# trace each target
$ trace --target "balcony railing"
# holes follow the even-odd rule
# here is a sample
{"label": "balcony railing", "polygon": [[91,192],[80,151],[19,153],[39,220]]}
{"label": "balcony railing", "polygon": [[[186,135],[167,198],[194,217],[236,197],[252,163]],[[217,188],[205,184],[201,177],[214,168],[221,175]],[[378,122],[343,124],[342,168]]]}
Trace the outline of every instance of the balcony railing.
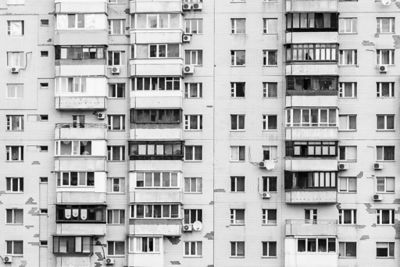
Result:
{"label": "balcony railing", "polygon": [[337,236],[337,220],[331,220],[327,219],[325,220],[317,219],[319,220],[296,219],[287,219],[286,222],[286,236]]}
{"label": "balcony railing", "polygon": [[338,0],[286,0],[286,11],[289,12],[314,12],[312,11],[319,12],[337,12],[338,10]]}

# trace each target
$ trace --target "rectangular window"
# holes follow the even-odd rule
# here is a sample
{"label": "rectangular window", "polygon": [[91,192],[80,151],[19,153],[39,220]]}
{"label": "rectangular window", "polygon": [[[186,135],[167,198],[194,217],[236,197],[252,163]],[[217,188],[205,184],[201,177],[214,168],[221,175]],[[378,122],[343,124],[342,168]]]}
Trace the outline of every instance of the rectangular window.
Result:
{"label": "rectangular window", "polygon": [[357,191],[357,178],[355,177],[339,177],[339,192],[346,193],[356,193]]}
{"label": "rectangular window", "polygon": [[107,160],[112,161],[124,161],[125,159],[125,146],[107,146],[108,154]]}
{"label": "rectangular window", "polygon": [[113,193],[124,193],[125,191],[125,178],[121,177],[109,177],[111,178],[107,178],[107,186],[108,192]]}
{"label": "rectangular window", "polygon": [[337,142],[333,141],[286,141],[286,156],[297,157],[337,157]]}
{"label": "rectangular window", "polygon": [[124,224],[125,222],[125,210],[121,209],[111,209],[107,210],[107,223],[110,224]]}
{"label": "rectangular window", "polygon": [[54,236],[53,239],[53,253],[56,254],[61,254],[70,255],[77,254],[75,255],[84,254],[88,254],[92,253],[93,248],[92,241],[93,243],[92,237],[84,236]]}
{"label": "rectangular window", "polygon": [[375,222],[379,225],[386,225],[390,224],[391,225],[395,223],[395,210],[393,209],[377,209],[376,211],[377,217],[377,221]]}
{"label": "rectangular window", "polygon": [[353,49],[347,49],[343,50],[339,50],[339,65],[357,65],[357,50]]}
{"label": "rectangular window", "polygon": [[24,67],[25,59],[25,53],[23,52],[7,52],[7,67],[14,68],[12,67],[18,68],[22,68]]}
{"label": "rectangular window", "polygon": [[203,62],[203,51],[201,50],[185,50],[185,64],[193,65],[198,66],[202,66]]}
{"label": "rectangular window", "polygon": [[386,98],[393,97],[395,96],[394,91],[395,87],[395,83],[393,82],[377,82],[377,97],[380,98]]}
{"label": "rectangular window", "polygon": [[243,209],[231,209],[230,212],[230,223],[233,225],[244,225],[245,223],[245,210]]}
{"label": "rectangular window", "polygon": [[6,209],[6,224],[23,224],[23,209]]}
{"label": "rectangular window", "polygon": [[263,160],[277,160],[277,146],[262,146],[263,152]]}
{"label": "rectangular window", "polygon": [[[67,28],[70,29],[81,29],[85,28],[85,14],[81,14],[70,14],[66,15],[67,17]],[[56,18],[59,20],[59,24],[61,24],[61,16],[59,15],[60,17]]]}
{"label": "rectangular window", "polygon": [[160,253],[160,242],[162,239],[158,237],[130,237],[130,252],[143,253]]}
{"label": "rectangular window", "polygon": [[130,208],[131,209],[130,218],[145,219],[173,219],[180,218],[180,208],[178,204],[167,205],[145,204],[147,205],[140,204],[136,204],[138,205],[131,205]]}
{"label": "rectangular window", "polygon": [[158,13],[160,14],[151,13],[149,14],[135,14],[136,20],[133,17],[131,21],[136,29],[178,29],[180,25],[180,14],[176,13],[172,14]]}
{"label": "rectangular window", "polygon": [[286,110],[286,126],[291,127],[337,127],[337,109],[317,108],[290,108]]}
{"label": "rectangular window", "polygon": [[376,180],[376,192],[379,193],[394,193],[395,191],[395,177],[377,177]]}
{"label": "rectangular window", "polygon": [[302,43],[298,44],[292,44],[286,45],[286,62],[305,62],[309,61],[336,62],[337,60],[337,56],[338,44],[330,43],[311,43],[313,44],[305,43],[306,44]]}
{"label": "rectangular window", "polygon": [[231,153],[230,160],[233,161],[244,161],[245,159],[245,146],[232,146],[230,147]]}
{"label": "rectangular window", "polygon": [[105,53],[104,55],[105,47],[103,46],[98,46],[93,45],[89,46],[56,46],[55,49],[55,59],[58,60],[68,59],[77,60],[104,59]]}
{"label": "rectangular window", "polygon": [[19,193],[24,192],[24,181],[23,177],[6,177],[6,192],[11,193]]}
{"label": "rectangular window", "polygon": [[9,20],[8,22],[7,20],[8,30],[8,35],[13,36],[23,36],[24,34],[24,21],[22,20]]}
{"label": "rectangular window", "polygon": [[395,50],[393,49],[377,49],[377,64],[380,65],[394,65],[395,63]]}
{"label": "rectangular window", "polygon": [[267,225],[277,225],[277,210],[275,209],[262,209],[262,224]]}
{"label": "rectangular window", "polygon": [[184,192],[187,193],[202,193],[202,178],[200,177],[185,177],[184,180]]}
{"label": "rectangular window", "polygon": [[356,162],[357,160],[357,146],[339,146],[339,160],[341,161],[345,161]]}
{"label": "rectangular window", "polygon": [[348,34],[352,34],[357,33],[357,18],[339,18],[339,33],[345,34],[344,33]]}
{"label": "rectangular window", "polygon": [[113,131],[124,131],[125,129],[125,115],[107,115],[108,119],[108,130]]}
{"label": "rectangular window", "polygon": [[23,131],[24,129],[24,116],[22,115],[6,115],[7,128],[6,126],[7,131]]}
{"label": "rectangular window", "polygon": [[276,18],[263,18],[263,33],[266,34],[277,34],[278,27],[278,19]]}
{"label": "rectangular window", "polygon": [[244,66],[246,63],[246,54],[245,50],[231,50],[231,66]]}
{"label": "rectangular window", "polygon": [[339,209],[339,224],[357,224],[357,210],[355,209]]}
{"label": "rectangular window", "polygon": [[278,51],[276,50],[263,50],[263,66],[277,66],[277,57]]}
{"label": "rectangular window", "polygon": [[125,255],[125,242],[123,241],[107,241],[107,255],[112,256]]}
{"label": "rectangular window", "polygon": [[236,131],[240,130],[244,130],[245,128],[245,115],[241,114],[232,114],[230,115],[231,119],[231,130]]}
{"label": "rectangular window", "polygon": [[158,189],[167,188],[177,188],[179,187],[178,178],[178,172],[169,172],[165,171],[161,172],[142,172],[140,171],[136,173],[136,187],[139,188],[150,188],[155,189],[160,188]]}
{"label": "rectangular window", "polygon": [[357,96],[357,82],[340,82],[339,85],[339,97],[342,98],[356,98]]}
{"label": "rectangular window", "polygon": [[245,242],[243,241],[232,241],[230,242],[231,248],[231,257],[245,257]]}
{"label": "rectangular window", "polygon": [[70,171],[72,172],[58,172],[56,173],[57,181],[57,186],[60,187],[94,187],[95,183],[95,173],[93,172],[76,172]]}
{"label": "rectangular window", "polygon": [[138,124],[179,124],[181,121],[181,109],[131,109],[131,123]]}
{"label": "rectangular window", "polygon": [[24,147],[22,146],[6,146],[6,160],[9,161],[23,161],[24,159]]}
{"label": "rectangular window", "polygon": [[245,177],[243,176],[231,176],[230,179],[230,188],[231,192],[245,192]]}
{"label": "rectangular window", "polygon": [[203,32],[203,19],[202,19],[196,18],[198,19],[185,19],[185,33],[188,34],[202,34]]}
{"label": "rectangular window", "polygon": [[339,129],[343,131],[349,131],[356,130],[357,128],[357,115],[339,115]]}
{"label": "rectangular window", "polygon": [[48,27],[49,25],[49,20],[47,19],[41,19],[40,22],[40,26],[43,27]]}
{"label": "rectangular window", "polygon": [[238,98],[244,98],[245,96],[245,82],[231,82],[231,97]]}
{"label": "rectangular window", "polygon": [[174,90],[179,91],[180,89],[180,78],[178,77],[137,77],[136,79],[132,80],[132,90],[145,91],[150,91],[148,90],[156,91],[161,90],[159,91],[169,90],[167,91]]}
{"label": "rectangular window", "polygon": [[202,115],[185,115],[184,118],[184,124],[185,130],[202,130],[203,128],[203,119]]}
{"label": "rectangular window", "polygon": [[336,242],[335,238],[301,238],[297,239],[297,252],[318,253],[327,253],[336,252]]}
{"label": "rectangular window", "polygon": [[277,85],[279,85],[275,82],[263,82],[263,97],[266,98],[277,98]]}
{"label": "rectangular window", "polygon": [[125,83],[115,83],[113,84],[109,84],[109,88],[108,97],[111,98],[125,98]]}
{"label": "rectangular window", "polygon": [[73,93],[71,94],[77,93],[75,94],[85,93],[86,91],[86,87],[87,77],[58,77],[60,78],[56,78],[56,88],[58,92]]}
{"label": "rectangular window", "polygon": [[108,65],[111,66],[119,66],[124,64],[124,60],[125,52],[123,51],[108,51]]}
{"label": "rectangular window", "polygon": [[277,115],[263,115],[263,130],[276,130],[277,128]]}
{"label": "rectangular window", "polygon": [[201,161],[202,159],[202,146],[197,145],[195,146],[185,146],[185,160],[188,161]]}
{"label": "rectangular window", "polygon": [[200,82],[193,82],[189,83],[185,83],[185,98],[202,98],[203,92],[202,87],[202,83]]}
{"label": "rectangular window", "polygon": [[[182,143],[180,142],[174,142],[170,141],[166,142],[158,142],[129,142],[129,155],[131,160],[136,159],[157,159],[164,160],[173,159],[177,159],[181,160],[183,156]],[[200,147],[200,152],[199,149],[193,149],[196,151],[191,151],[197,158],[199,151],[201,157],[201,145]],[[189,150],[186,151],[189,154]],[[188,159],[190,155],[188,155]]]}
{"label": "rectangular window", "polygon": [[356,258],[357,256],[357,243],[355,242],[339,242],[339,258]]}
{"label": "rectangular window", "polygon": [[14,240],[10,241],[6,240],[6,254],[11,255],[23,255],[23,241],[16,241]]}
{"label": "rectangular window", "polygon": [[106,223],[106,211],[104,203],[103,205],[56,205],[56,223],[77,223],[75,222],[82,223]]}
{"label": "rectangular window", "polygon": [[187,256],[198,257],[202,256],[202,241],[185,241],[184,244],[185,249],[184,252],[184,256]]}
{"label": "rectangular window", "polygon": [[124,35],[125,33],[125,20],[123,19],[111,19],[107,22],[109,22],[109,34],[112,35]]}
{"label": "rectangular window", "polygon": [[376,17],[377,23],[377,33],[391,33],[391,34],[395,33],[395,18],[391,17],[378,17],[377,19]]}
{"label": "rectangular window", "polygon": [[242,18],[235,18],[231,19],[231,33],[234,34],[245,34],[246,32],[246,19]]}
{"label": "rectangular window", "polygon": [[376,257],[379,258],[394,258],[395,250],[395,242],[376,242]]}
{"label": "rectangular window", "polygon": [[395,147],[393,146],[377,146],[376,148],[377,160],[380,161],[394,161],[395,159]]}
{"label": "rectangular window", "polygon": [[395,119],[394,121],[395,115],[377,115],[377,130],[394,130],[395,125],[394,127]]}
{"label": "rectangular window", "polygon": [[277,192],[277,177],[273,176],[263,176],[262,179],[262,191],[265,192]]}
{"label": "rectangular window", "polygon": [[24,85],[22,84],[7,84],[6,98],[11,99],[19,99],[23,98]]}
{"label": "rectangular window", "polygon": [[202,209],[184,209],[184,224],[192,224],[197,221],[202,222]]}
{"label": "rectangular window", "polygon": [[[136,45],[137,51],[136,57],[139,58],[175,58],[179,57],[179,54],[180,48],[179,44],[151,44],[147,45]],[[145,50],[147,50],[147,54],[146,52]]]}
{"label": "rectangular window", "polygon": [[275,241],[263,241],[262,244],[262,257],[277,257],[277,242]]}

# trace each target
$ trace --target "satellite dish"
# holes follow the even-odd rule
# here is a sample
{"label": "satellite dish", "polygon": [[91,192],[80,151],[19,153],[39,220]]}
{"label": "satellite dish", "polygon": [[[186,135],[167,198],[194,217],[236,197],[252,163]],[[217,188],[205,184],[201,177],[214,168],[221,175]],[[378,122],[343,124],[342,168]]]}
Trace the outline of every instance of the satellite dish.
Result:
{"label": "satellite dish", "polygon": [[391,4],[391,0],[381,0],[382,5],[385,5],[386,6]]}
{"label": "satellite dish", "polygon": [[195,221],[193,224],[193,230],[196,231],[201,231],[202,229],[202,222],[198,221]]}

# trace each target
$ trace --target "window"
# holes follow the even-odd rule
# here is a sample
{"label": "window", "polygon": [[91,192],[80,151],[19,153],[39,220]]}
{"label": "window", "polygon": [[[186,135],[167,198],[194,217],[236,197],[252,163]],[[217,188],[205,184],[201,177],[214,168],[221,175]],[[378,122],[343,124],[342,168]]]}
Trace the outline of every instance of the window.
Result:
{"label": "window", "polygon": [[394,130],[394,116],[396,115],[377,115],[377,130]]}
{"label": "window", "polygon": [[305,44],[290,44],[286,46],[286,61],[289,62],[317,61],[328,62],[328,61],[335,62],[337,61],[337,54],[338,44],[324,43],[307,43]]}
{"label": "window", "polygon": [[277,30],[278,20],[277,18],[263,18],[263,33],[266,34],[277,34]]}
{"label": "window", "polygon": [[200,209],[184,209],[184,224],[192,224],[197,221],[202,222],[202,210]]}
{"label": "window", "polygon": [[74,140],[72,141],[68,140],[65,140],[61,141],[56,141],[56,156],[87,156],[92,155],[92,141],[82,141]]}
{"label": "window", "polygon": [[395,242],[376,242],[376,257],[379,258],[394,258],[395,244]]}
{"label": "window", "polygon": [[44,51],[40,51],[41,58],[42,57],[48,57],[49,53],[48,51],[42,50]]}
{"label": "window", "polygon": [[179,44],[146,44],[142,45],[136,45],[137,50],[136,51],[136,58],[175,58],[179,57],[180,52],[179,54],[180,49],[179,48]]}
{"label": "window", "polygon": [[202,34],[203,32],[203,19],[185,19],[185,33],[188,34]]}
{"label": "window", "polygon": [[180,208],[178,204],[161,205],[151,204],[142,205],[144,204],[138,204],[136,205],[131,205],[130,207],[131,209],[130,218],[143,219],[175,219],[180,217]]}
{"label": "window", "polygon": [[108,249],[107,254],[110,256],[125,255],[125,242],[123,241],[107,241],[107,247]]}
{"label": "window", "polygon": [[107,223],[110,224],[124,224],[125,222],[125,210],[121,209],[109,209],[111,210],[107,210]]}
{"label": "window", "polygon": [[20,193],[24,191],[24,181],[23,177],[6,177],[6,192],[10,193],[11,192],[16,193]]}
{"label": "window", "polygon": [[355,177],[339,177],[339,192],[346,193],[356,193],[357,191],[357,178]]}
{"label": "window", "polygon": [[246,19],[242,18],[235,18],[231,19],[231,33],[234,34],[245,34],[246,32]]}
{"label": "window", "polygon": [[60,78],[56,78],[56,88],[58,92],[75,93],[85,93],[86,91],[86,84],[87,78],[85,77],[58,77]]}
{"label": "window", "polygon": [[176,188],[179,186],[178,183],[178,173],[176,172],[172,172],[165,171],[161,172],[137,172],[136,175],[136,187],[139,188],[155,188],[153,189],[162,188]]}
{"label": "window", "polygon": [[184,192],[187,193],[202,193],[202,178],[200,177],[185,177],[184,180],[185,185],[184,186]]}
{"label": "window", "polygon": [[40,240],[40,246],[47,246],[48,245],[48,241],[46,240]]}
{"label": "window", "polygon": [[231,66],[244,66],[246,63],[246,55],[245,50],[231,50]]}
{"label": "window", "polygon": [[185,115],[184,117],[185,119],[184,124],[185,130],[202,130],[203,128],[203,119],[202,115]]}
{"label": "window", "polygon": [[231,152],[230,159],[232,161],[244,161],[245,159],[245,146],[231,146],[230,148]]}
{"label": "window", "polygon": [[93,248],[92,241],[93,243],[92,237],[84,236],[54,236],[53,239],[53,253],[56,254],[88,254],[92,253]]}
{"label": "window", "polygon": [[241,98],[245,97],[245,82],[231,82],[231,97],[237,98]]}
{"label": "window", "polygon": [[23,241],[10,241],[6,240],[6,254],[11,255],[22,255],[23,253]]}
{"label": "window", "polygon": [[277,66],[277,50],[263,50],[263,66]]}
{"label": "window", "polygon": [[132,81],[132,90],[144,91],[153,90],[158,90],[162,91],[167,90],[176,90],[176,91],[180,90],[180,78],[178,77],[139,77],[133,80]]}
{"label": "window", "polygon": [[107,115],[108,119],[108,130],[115,131],[124,131],[125,129],[125,115]]}
{"label": "window", "polygon": [[357,83],[355,82],[340,82],[339,85],[339,97],[342,98],[356,98],[357,96]]}
{"label": "window", "polygon": [[95,183],[95,173],[93,172],[76,172],[70,171],[72,172],[60,172],[56,173],[57,181],[57,186],[60,187],[94,187]]}
{"label": "window", "polygon": [[24,21],[22,20],[9,20],[8,22],[7,20],[8,28],[8,35],[13,36],[23,36],[24,34]]}
{"label": "window", "polygon": [[202,256],[202,241],[185,241],[184,244],[185,249],[184,252],[184,256],[198,256],[196,257]]}
{"label": "window", "polygon": [[294,93],[297,91],[302,94],[310,94],[315,95],[315,91],[330,91],[333,93],[338,90],[338,76],[310,76],[303,75],[299,76],[286,76],[287,93]]}
{"label": "window", "polygon": [[108,154],[107,160],[112,161],[124,161],[125,159],[125,147],[123,146],[107,146]]}
{"label": "window", "polygon": [[119,66],[124,64],[124,51],[108,51],[108,65],[111,66]]}
{"label": "window", "polygon": [[285,172],[285,189],[291,189],[304,190],[313,188],[314,189],[336,189],[336,172],[331,172],[327,171],[321,172]]}
{"label": "window", "polygon": [[6,224],[23,224],[23,209],[6,209]]}
{"label": "window", "polygon": [[354,162],[357,161],[357,146],[339,146],[339,160],[342,161],[350,161]]}
{"label": "window", "polygon": [[123,19],[110,19],[109,22],[109,34],[112,35],[121,35],[125,34],[125,20]]}
{"label": "window", "polygon": [[125,191],[125,178],[121,177],[110,177],[108,178],[107,179],[107,184],[108,192],[113,193],[124,193]]}
{"label": "window", "polygon": [[40,83],[40,89],[48,89],[49,87],[49,83]]}
{"label": "window", "polygon": [[357,243],[355,242],[339,242],[339,258],[353,258],[357,257]]}
{"label": "window", "polygon": [[230,115],[231,119],[231,130],[237,131],[238,130],[244,130],[245,128],[245,115],[233,114]]}
{"label": "window", "polygon": [[353,49],[348,49],[344,50],[339,50],[339,65],[357,65],[357,50]]}
{"label": "window", "polygon": [[376,180],[376,189],[377,193],[394,193],[395,191],[395,178],[393,177],[377,177]]}
{"label": "window", "polygon": [[395,33],[395,18],[391,17],[385,17],[387,18],[381,17],[379,17],[375,20],[377,20],[377,33]]}
{"label": "window", "polygon": [[243,241],[232,241],[230,242],[231,248],[231,257],[244,257],[245,255],[245,242]]}
{"label": "window", "polygon": [[203,63],[203,51],[201,50],[185,50],[185,64],[188,64],[197,66],[201,66]]}
{"label": "window", "polygon": [[297,239],[297,252],[317,253],[327,253],[336,252],[336,242],[335,238],[301,238]]}
{"label": "window", "polygon": [[233,225],[244,225],[245,223],[245,210],[243,209],[231,209],[230,212],[230,223]]}
{"label": "window", "polygon": [[131,21],[134,25],[136,29],[175,29],[179,28],[180,24],[180,14],[169,14],[162,13],[158,14],[135,14],[136,20],[136,22],[133,17]]}
{"label": "window", "polygon": [[245,177],[243,176],[231,176],[230,179],[230,188],[231,192],[245,192]]}
{"label": "window", "polygon": [[297,157],[337,157],[337,142],[333,141],[286,141],[286,156]]}
{"label": "window", "polygon": [[[183,153],[182,142],[164,141],[157,141],[159,142],[151,141],[146,142],[129,142],[129,156],[132,161],[137,159],[144,160],[152,160],[156,159],[163,160],[169,160],[173,159],[180,160],[183,158]],[[186,157],[195,156],[190,160],[194,160],[196,156],[196,158],[201,157],[201,145],[200,148],[193,149],[193,151],[188,148]]]}
{"label": "window", "polygon": [[394,82],[377,82],[377,96],[378,98],[393,97],[395,96],[394,91],[395,86]]}
{"label": "window", "polygon": [[263,130],[276,130],[277,128],[277,115],[263,115]]}
{"label": "window", "polygon": [[357,128],[357,115],[339,115],[339,129],[342,130],[350,131],[351,130],[356,130]]}
{"label": "window", "polygon": [[185,83],[185,98],[202,98],[202,93],[203,95],[202,88],[202,83],[198,82],[194,83]]}
{"label": "window", "polygon": [[263,152],[263,160],[276,160],[277,158],[277,146],[262,146]]}
{"label": "window", "polygon": [[23,91],[24,85],[22,84],[7,84],[7,87],[6,98],[11,99],[19,99],[23,98]]}
{"label": "window", "polygon": [[277,225],[277,210],[275,209],[262,209],[262,224],[267,225]]}
{"label": "window", "polygon": [[262,244],[262,257],[277,257],[277,242],[275,241],[263,241]]}
{"label": "window", "polygon": [[48,183],[48,177],[40,177],[40,183]]}
{"label": "window", "polygon": [[161,238],[157,237],[130,237],[130,250],[131,252],[142,253],[160,253],[160,242]]}
{"label": "window", "polygon": [[55,46],[55,59],[58,60],[68,59],[79,60],[100,59],[104,59],[105,55],[104,52],[106,47],[102,46],[78,46],[74,45],[76,46]]}
{"label": "window", "polygon": [[[70,29],[81,29],[85,28],[85,14],[68,14],[67,17],[67,28]],[[61,19],[62,21],[63,16],[58,16],[57,19],[58,24],[61,24]]]}
{"label": "window", "polygon": [[277,83],[275,82],[263,82],[263,97],[266,98],[277,98]]}
{"label": "window", "polygon": [[40,114],[39,117],[39,121],[48,121],[48,115],[44,114]]}
{"label": "window", "polygon": [[377,146],[376,148],[377,156],[377,160],[380,161],[391,161],[395,160],[395,147],[393,146]]}
{"label": "window", "polygon": [[380,65],[394,65],[395,63],[395,50],[393,49],[377,49],[377,64]]}
{"label": "window", "polygon": [[109,90],[108,97],[111,98],[125,98],[125,83],[116,83],[114,84],[109,84]]}
{"label": "window", "polygon": [[11,67],[19,68],[23,68],[24,66],[24,59],[25,55],[24,52],[7,52],[7,67],[13,68]]}
{"label": "window", "polygon": [[324,13],[308,12],[307,13],[303,12],[295,12],[293,13],[288,13],[286,16],[286,29],[290,32],[308,32],[317,31],[321,32],[326,31],[336,31],[337,33],[338,27],[338,13],[327,13],[329,12]]}
{"label": "window", "polygon": [[263,176],[262,179],[262,191],[265,192],[277,192],[277,177],[269,176]]}
{"label": "window", "polygon": [[378,209],[376,210],[377,218],[377,224],[380,225],[384,225],[391,224],[391,225],[395,223],[395,210],[393,209]]}
{"label": "window", "polygon": [[9,161],[23,161],[24,159],[24,151],[23,146],[6,146],[6,160]]}
{"label": "window", "polygon": [[355,209],[339,209],[339,224],[357,224],[357,210]]}
{"label": "window", "polygon": [[181,109],[131,109],[131,123],[140,124],[179,124],[181,121]]}
{"label": "window", "polygon": [[305,209],[305,223],[310,224],[317,224],[318,220],[318,214],[317,209]]}
{"label": "window", "polygon": [[40,21],[40,25],[41,27],[45,27],[49,26],[49,20],[47,19],[41,19]]}
{"label": "window", "polygon": [[188,161],[201,161],[202,159],[202,146],[197,145],[194,145],[190,146],[185,146],[185,160]]}
{"label": "window", "polygon": [[7,131],[23,131],[24,129],[24,116],[22,115],[6,115],[7,127]]}
{"label": "window", "polygon": [[357,33],[357,18],[339,18],[339,33],[343,33],[352,34]]}

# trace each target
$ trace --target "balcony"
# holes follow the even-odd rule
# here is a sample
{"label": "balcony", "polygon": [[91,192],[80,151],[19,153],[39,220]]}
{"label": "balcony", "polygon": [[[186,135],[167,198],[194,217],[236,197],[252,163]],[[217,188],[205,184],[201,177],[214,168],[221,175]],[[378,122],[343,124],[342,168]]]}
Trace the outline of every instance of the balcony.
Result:
{"label": "balcony", "polygon": [[171,141],[147,141],[149,142],[141,141],[129,141],[129,156],[130,160],[183,160],[183,142]]}
{"label": "balcony", "polygon": [[182,1],[180,0],[131,0],[130,3],[130,10],[131,14],[136,13],[164,13],[162,12],[169,13],[177,13],[182,12]]}
{"label": "balcony", "polygon": [[169,43],[181,43],[182,39],[183,31],[180,29],[133,29],[130,33],[130,41],[132,45],[136,44]]}
{"label": "balcony", "polygon": [[333,95],[326,95],[322,96],[318,95],[296,95],[286,96],[286,107],[302,107],[300,106],[309,107],[336,107],[338,106],[338,102],[337,91],[333,91]]}
{"label": "balcony", "polygon": [[59,29],[55,30],[54,39],[54,44],[57,45],[108,45],[108,32],[106,29],[100,30],[83,29],[81,30],[69,30]]}
{"label": "balcony", "polygon": [[76,236],[83,235],[100,236],[104,236],[106,233],[106,226],[105,221],[103,224],[85,223],[77,223],[73,224],[69,223],[57,223],[56,226],[56,234],[59,235],[69,235]]}
{"label": "balcony", "polygon": [[330,43],[338,43],[338,33],[336,28],[336,31],[328,31],[330,32],[323,31],[319,32],[313,31],[309,33],[301,31],[299,32],[287,32],[286,35],[286,43],[290,44],[291,43],[319,43],[323,42]]}
{"label": "balcony", "polygon": [[130,160],[129,165],[129,171],[146,171],[150,170],[155,171],[173,171],[182,170],[183,168],[183,162],[180,158],[179,160]]}
{"label": "balcony", "polygon": [[180,125],[176,126],[177,125],[161,125],[143,124],[139,124],[130,129],[130,139],[135,140],[182,140],[183,138],[182,133],[182,129]]}
{"label": "balcony", "polygon": [[[309,35],[305,34],[303,35],[311,38],[315,35],[319,37],[324,37],[326,33],[326,35],[331,37],[335,35],[337,36],[338,28],[338,18],[339,12],[296,12],[292,13],[286,13],[286,32],[290,33],[291,32],[313,32]],[[320,41],[325,42],[329,39],[319,38]],[[304,39],[305,43],[312,42],[310,39]],[[300,35],[296,35],[300,38],[303,37]],[[337,34],[331,35],[331,32]],[[317,1],[320,3],[321,1]]]}
{"label": "balcony", "polygon": [[339,136],[338,135],[338,128],[336,127],[293,127],[289,128],[286,128],[285,131],[286,132],[285,136],[286,140],[303,140],[307,141],[318,140],[338,140]]}
{"label": "balcony", "polygon": [[290,64],[286,65],[285,75],[334,75],[338,76],[338,65],[335,63],[324,63],[326,64],[315,62],[308,62],[310,63],[300,64]]}
{"label": "balcony", "polygon": [[55,0],[55,12],[58,13],[79,13],[83,12],[88,13],[107,13],[107,0],[92,0],[80,1],[60,0]]}
{"label": "balcony", "polygon": [[87,139],[94,140],[98,139],[102,140],[107,139],[107,125],[103,123],[57,123],[56,125],[54,138],[57,140],[60,139]]}
{"label": "balcony", "polygon": [[55,99],[55,108],[59,110],[105,110],[107,107],[107,98],[103,96],[104,97],[98,96],[56,96]]}
{"label": "balcony", "polygon": [[285,171],[300,172],[324,171],[337,171],[338,169],[338,161],[335,159],[310,158],[300,158],[298,159],[292,158],[288,159],[285,159]]}
{"label": "balcony", "polygon": [[183,98],[181,90],[157,90],[152,91],[146,90],[147,91],[139,90],[135,90],[130,92],[130,108],[133,109],[182,109],[182,98]]}
{"label": "balcony", "polygon": [[158,253],[134,253],[130,252],[128,255],[128,258],[129,266],[154,267],[163,267],[165,266],[164,261],[164,253],[161,252],[164,251],[163,246],[163,242],[161,242],[160,248],[160,252]]}
{"label": "balcony", "polygon": [[68,157],[63,157],[61,158],[55,158],[54,163],[54,169],[56,172],[59,171],[68,171],[72,170],[81,171],[92,171],[97,172],[95,171],[102,172],[107,171],[107,162],[105,157],[74,157],[66,158]]}
{"label": "balcony", "polygon": [[286,203],[291,204],[333,204],[337,203],[337,192],[336,187],[332,189],[296,189],[286,190]]}
{"label": "balcony", "polygon": [[182,76],[183,59],[179,59],[173,58],[175,59],[134,59],[130,60],[131,76]]}
{"label": "balcony", "polygon": [[338,0],[286,0],[286,12],[337,12],[338,10]]}
{"label": "balcony", "polygon": [[337,220],[316,220],[318,221],[310,220],[306,220],[300,219],[296,220],[290,219],[291,220],[286,220],[285,231],[286,236],[337,236]]}
{"label": "balcony", "polygon": [[100,76],[107,76],[107,67],[104,60],[57,60],[55,68],[55,76],[80,76],[83,72],[85,75]]}
{"label": "balcony", "polygon": [[130,219],[129,232],[130,235],[140,235],[147,236],[145,235],[156,236],[180,236],[182,227],[182,219]]}
{"label": "balcony", "polygon": [[129,197],[130,195],[130,201],[132,202],[155,203],[164,203],[171,202],[182,203],[182,191],[179,189],[137,189],[135,190],[130,192]]}
{"label": "balcony", "polygon": [[[286,76],[286,95],[288,96],[292,95],[305,96],[337,96],[338,92],[338,76],[308,76],[302,75],[304,76]],[[324,104],[320,106],[328,106]]]}

